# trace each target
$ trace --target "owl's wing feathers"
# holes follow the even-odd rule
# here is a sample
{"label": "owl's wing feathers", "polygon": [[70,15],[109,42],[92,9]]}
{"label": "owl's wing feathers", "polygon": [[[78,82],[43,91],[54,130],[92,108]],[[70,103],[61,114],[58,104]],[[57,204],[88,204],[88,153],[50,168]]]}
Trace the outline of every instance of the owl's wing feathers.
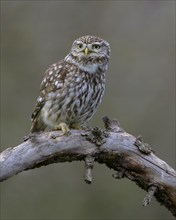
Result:
{"label": "owl's wing feathers", "polygon": [[31,117],[32,123],[37,117],[37,116],[44,105],[45,103],[47,94],[53,91],[62,89],[62,86],[63,88],[65,78],[68,72],[68,68],[66,68],[65,61],[63,60],[51,65],[49,69],[47,69],[43,77],[40,89],[40,96],[38,97],[36,105]]}

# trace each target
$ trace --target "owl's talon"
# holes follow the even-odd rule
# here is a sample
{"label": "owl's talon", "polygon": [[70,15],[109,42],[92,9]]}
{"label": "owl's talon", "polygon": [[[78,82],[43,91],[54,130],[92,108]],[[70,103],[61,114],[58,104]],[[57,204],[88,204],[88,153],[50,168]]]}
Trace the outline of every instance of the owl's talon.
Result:
{"label": "owl's talon", "polygon": [[53,130],[61,130],[64,136],[65,135],[69,135],[70,133],[69,128],[67,124],[63,122],[61,122],[61,123],[53,128]]}

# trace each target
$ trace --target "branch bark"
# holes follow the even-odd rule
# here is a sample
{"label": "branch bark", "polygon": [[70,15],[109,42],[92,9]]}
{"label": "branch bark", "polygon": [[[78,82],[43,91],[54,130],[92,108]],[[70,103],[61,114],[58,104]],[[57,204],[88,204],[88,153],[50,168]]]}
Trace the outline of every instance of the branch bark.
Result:
{"label": "branch bark", "polygon": [[176,217],[176,171],[173,169],[165,162],[156,156],[150,146],[143,141],[141,137],[135,137],[123,130],[117,121],[104,117],[103,120],[104,121],[106,130],[95,128],[88,131],[74,130],[70,130],[70,135],[64,136],[58,131],[36,133],[31,135],[21,144],[15,147],[4,150],[0,155],[1,170],[0,175],[0,181],[4,181],[17,174],[25,170],[36,168],[54,163],[63,162],[67,162],[83,160],[85,161],[85,181],[91,184],[93,164],[95,161],[101,164],[106,164],[106,166],[115,170],[116,172],[113,176],[118,179],[125,177],[135,182],[141,188],[148,192],[144,200],[143,205],[146,206],[151,201],[152,195]]}

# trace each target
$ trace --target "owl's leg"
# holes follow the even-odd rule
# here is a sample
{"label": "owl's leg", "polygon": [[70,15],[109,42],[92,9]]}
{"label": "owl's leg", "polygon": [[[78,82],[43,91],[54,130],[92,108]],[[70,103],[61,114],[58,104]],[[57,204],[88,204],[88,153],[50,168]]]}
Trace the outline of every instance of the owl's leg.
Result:
{"label": "owl's leg", "polygon": [[55,126],[53,129],[54,130],[61,130],[63,134],[64,135],[68,135],[69,133],[69,128],[67,124],[63,122],[59,123],[61,124]]}

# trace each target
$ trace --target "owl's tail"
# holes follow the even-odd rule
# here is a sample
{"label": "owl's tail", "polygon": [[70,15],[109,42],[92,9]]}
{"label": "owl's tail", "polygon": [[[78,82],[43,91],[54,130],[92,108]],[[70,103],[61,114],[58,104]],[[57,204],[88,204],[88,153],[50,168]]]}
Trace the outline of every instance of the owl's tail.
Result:
{"label": "owl's tail", "polygon": [[46,129],[46,125],[41,121],[37,119],[39,118],[37,118],[33,120],[32,125],[30,131],[32,133],[43,131]]}

